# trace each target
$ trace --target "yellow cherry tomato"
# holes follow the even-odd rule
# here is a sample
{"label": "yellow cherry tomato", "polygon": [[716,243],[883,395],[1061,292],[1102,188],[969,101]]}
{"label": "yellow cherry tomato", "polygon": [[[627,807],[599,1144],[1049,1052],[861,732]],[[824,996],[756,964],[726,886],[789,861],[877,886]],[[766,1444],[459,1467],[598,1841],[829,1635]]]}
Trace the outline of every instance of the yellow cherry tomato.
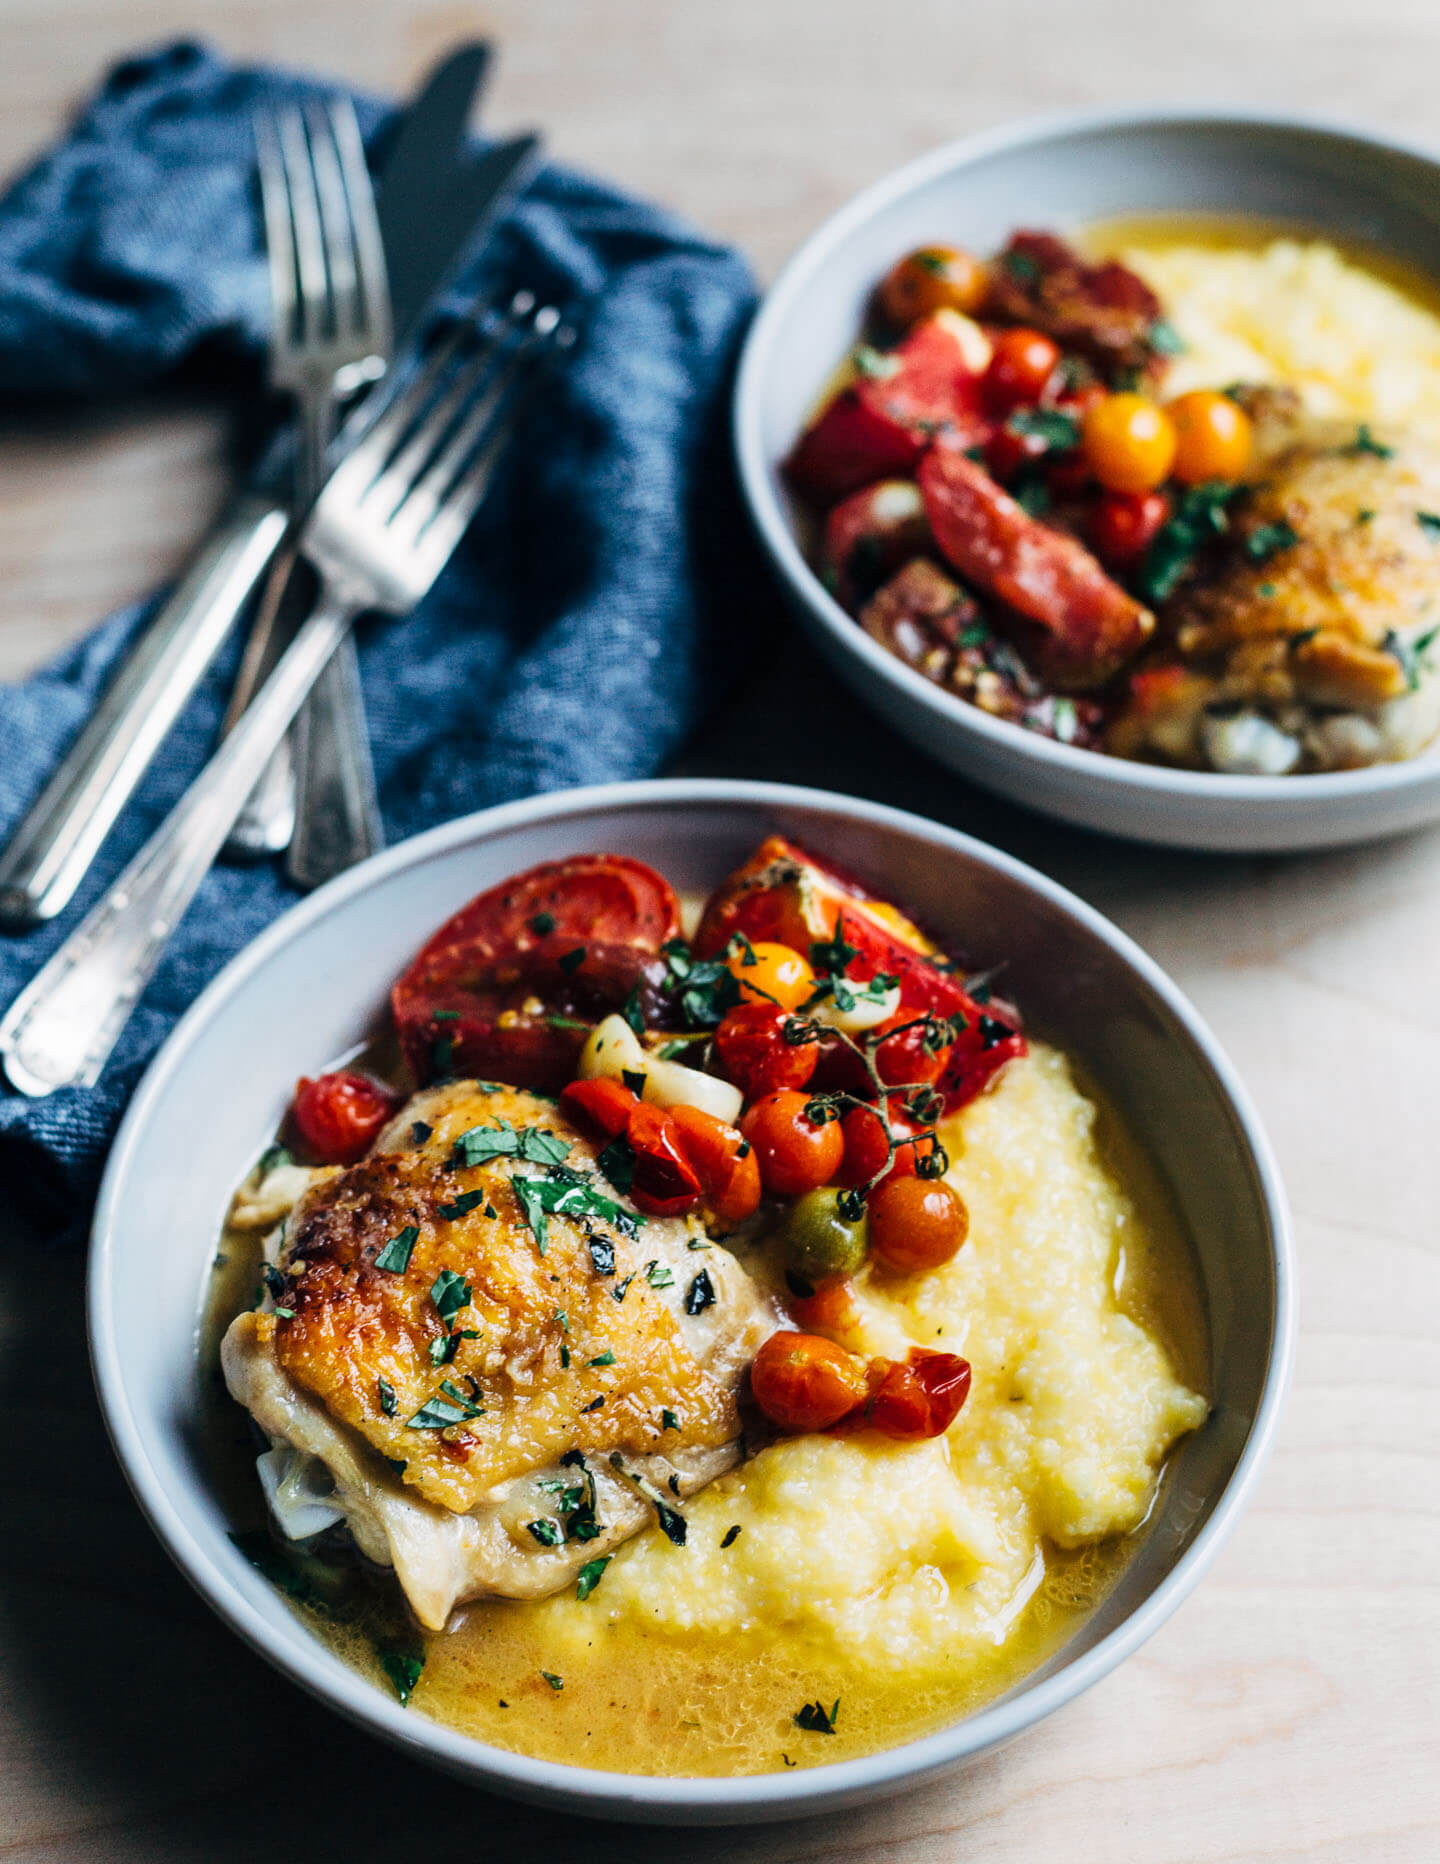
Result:
{"label": "yellow cherry tomato", "polygon": [[917,249],[898,262],[883,280],[878,292],[880,309],[887,322],[901,330],[920,318],[942,309],[952,309],[972,316],[982,307],[988,292],[988,277],[980,260],[960,248],[940,245]]}
{"label": "yellow cherry tomato", "polygon": [[1209,391],[1194,391],[1178,397],[1167,409],[1176,431],[1176,450],[1172,469],[1175,477],[1188,485],[1217,480],[1232,481],[1240,477],[1249,462],[1252,449],[1252,424],[1246,412],[1225,394]]}
{"label": "yellow cherry tomato", "polygon": [[729,969],[740,985],[742,998],[749,1001],[769,1001],[787,1011],[796,1010],[811,997],[815,984],[815,973],[808,961],[791,947],[775,942],[761,941],[735,950],[726,960]]}
{"label": "yellow cherry tomato", "polygon": [[1164,483],[1171,470],[1177,445],[1175,427],[1166,411],[1148,398],[1134,393],[1118,393],[1099,399],[1086,409],[1083,419],[1083,453],[1092,473],[1108,491],[1137,494],[1147,492]]}

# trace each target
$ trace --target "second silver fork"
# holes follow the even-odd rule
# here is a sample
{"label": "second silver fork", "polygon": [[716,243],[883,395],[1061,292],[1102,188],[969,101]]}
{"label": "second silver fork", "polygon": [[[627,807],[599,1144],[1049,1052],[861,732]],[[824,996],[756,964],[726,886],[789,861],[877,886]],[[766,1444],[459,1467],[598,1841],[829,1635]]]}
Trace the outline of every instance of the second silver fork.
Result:
{"label": "second silver fork", "polygon": [[[295,397],[298,421],[293,503],[302,515],[319,491],[341,401],[383,373],[391,354],[391,321],[384,252],[358,125],[347,98],[257,116],[255,132],[274,314],[270,361],[272,386]],[[297,884],[311,888],[379,848],[382,836],[355,648],[348,637],[326,668],[292,731],[275,754],[230,835],[231,850],[248,857],[289,849],[286,868]],[[260,603],[224,725],[230,730],[276,662],[286,637],[293,552],[278,556]]]}

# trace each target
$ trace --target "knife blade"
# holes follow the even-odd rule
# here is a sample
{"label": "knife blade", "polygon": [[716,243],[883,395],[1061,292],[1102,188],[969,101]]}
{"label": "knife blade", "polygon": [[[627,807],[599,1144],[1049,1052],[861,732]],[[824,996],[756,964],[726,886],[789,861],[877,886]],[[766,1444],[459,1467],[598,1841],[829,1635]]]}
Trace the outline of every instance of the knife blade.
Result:
{"label": "knife blade", "polygon": [[[113,687],[81,732],[0,855],[0,928],[20,930],[54,917],[66,906],[167,734],[243,612],[281,542],[285,507],[274,491],[275,450],[272,446],[265,464],[210,537],[194,565],[154,617]],[[453,243],[448,258],[439,241],[427,242],[433,294],[533,173],[539,157],[539,138],[522,136],[492,147],[451,176],[438,193],[461,196],[469,222],[445,205]],[[460,79],[448,78],[444,92],[453,120]],[[470,68],[483,75],[486,62],[469,47]],[[410,335],[428,300],[421,298],[411,313]],[[453,136],[462,136],[468,109]],[[398,193],[392,213],[402,212]]]}

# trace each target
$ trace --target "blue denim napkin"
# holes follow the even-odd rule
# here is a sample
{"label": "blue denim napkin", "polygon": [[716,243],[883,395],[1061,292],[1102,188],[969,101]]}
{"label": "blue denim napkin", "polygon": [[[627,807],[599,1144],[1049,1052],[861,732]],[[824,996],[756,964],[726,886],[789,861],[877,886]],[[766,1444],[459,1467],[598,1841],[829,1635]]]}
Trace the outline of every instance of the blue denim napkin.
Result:
{"label": "blue denim napkin", "polygon": [[[725,398],[735,351],[754,298],[744,262],[656,208],[554,166],[532,184],[462,283],[534,288],[579,308],[583,341],[514,441],[494,491],[432,595],[411,618],[370,627],[360,648],[387,836],[394,840],[465,812],[540,790],[653,774],[689,731],[727,658],[719,631],[748,607],[738,581],[751,561],[734,502],[725,437]],[[311,79],[233,67],[197,45],[178,44],[117,66],[64,140],[0,197],[0,396],[130,393],[183,369],[253,399],[262,380],[268,292],[253,172],[252,112],[259,101],[324,89]],[[140,1073],[176,1019],[223,964],[296,897],[275,866],[215,869],[177,935],[97,1089],[35,1100],[0,1095],[0,1194],[51,1228],[84,1223],[109,1139]],[[31,681],[0,689],[0,838],[19,817],[85,718],[148,610],[122,612]],[[7,1004],[178,798],[212,748],[240,643],[236,642],[183,717],[76,901],[56,925],[0,942],[0,1004]],[[367,141],[384,138],[387,106],[356,98]]]}

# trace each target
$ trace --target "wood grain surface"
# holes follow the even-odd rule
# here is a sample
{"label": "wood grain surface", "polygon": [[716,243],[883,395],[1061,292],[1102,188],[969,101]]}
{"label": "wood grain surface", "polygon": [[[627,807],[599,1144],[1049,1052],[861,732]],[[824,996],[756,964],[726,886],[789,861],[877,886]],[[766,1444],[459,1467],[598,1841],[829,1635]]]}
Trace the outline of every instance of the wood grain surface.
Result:
{"label": "wood grain surface", "polygon": [[[27,1246],[0,1209],[0,1393],[8,1437],[0,1544],[0,1856],[14,1864],[210,1864],[299,1858],[365,1864],[438,1852],[468,1859],[826,1861],[854,1864],[1281,1864],[1433,1864],[1440,1855],[1440,1260],[1440,936],[1440,832],[1337,855],[1245,860],[1166,855],[1064,830],[992,801],[943,773],[858,710],[789,640],[685,758],[687,770],[797,779],[896,801],[984,835],[1074,887],[1133,933],[1190,991],[1249,1081],[1276,1142],[1298,1218],[1303,1326],[1294,1386],[1278,1445],[1247,1518],[1196,1595],[1138,1656],[1076,1704],[962,1776],[842,1818],[680,1837],[558,1818],[491,1800],[404,1762],[283,1683],[195,1601],[143,1524],[109,1452],[79,1349],[80,1263]],[[667,200],[746,247],[764,276],[820,217],[864,181],[949,136],[1026,111],[1196,96],[1326,111],[1423,137],[1435,129],[1440,7],[1425,0],[1216,0],[1167,8],[1121,0],[886,0],[501,0],[479,7],[414,0],[6,0],[0,11],[0,170],[20,166],[110,57],[179,32],[208,34],[232,53],[325,66],[375,86],[402,87],[455,36],[486,30],[504,43],[490,111],[496,125],[542,124],[556,152]],[[147,405],[6,411],[0,438],[0,677],[14,677],[180,562],[224,492],[226,411],[173,399]],[[811,683],[804,743],[789,731],[785,699],[797,678]]]}

